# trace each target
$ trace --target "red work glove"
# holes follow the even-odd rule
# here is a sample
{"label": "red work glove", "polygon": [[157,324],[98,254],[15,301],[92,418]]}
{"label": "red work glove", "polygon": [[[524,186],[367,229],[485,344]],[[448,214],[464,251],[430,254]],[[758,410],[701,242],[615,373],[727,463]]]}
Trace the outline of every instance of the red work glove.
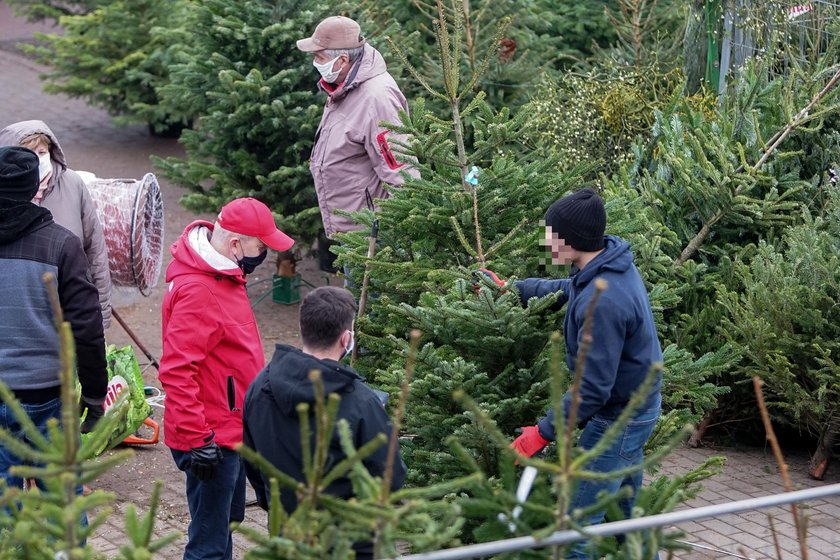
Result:
{"label": "red work glove", "polygon": [[480,268],[476,271],[473,271],[472,274],[476,279],[472,280],[473,288],[477,295],[480,291],[480,285],[477,279],[477,277],[480,273],[484,275],[494,282],[497,286],[502,287],[505,285],[505,282],[500,279],[494,272],[486,268]]}
{"label": "red work glove", "polygon": [[511,443],[511,447],[518,453],[523,456],[529,458],[539,452],[551,442],[542,437],[537,426],[528,426],[522,428],[522,433]]}

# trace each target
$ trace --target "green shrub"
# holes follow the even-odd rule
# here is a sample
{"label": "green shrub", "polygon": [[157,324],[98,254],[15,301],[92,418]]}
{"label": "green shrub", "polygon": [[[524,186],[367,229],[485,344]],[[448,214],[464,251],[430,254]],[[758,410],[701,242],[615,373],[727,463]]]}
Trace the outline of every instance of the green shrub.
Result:
{"label": "green shrub", "polygon": [[84,98],[91,104],[102,107],[115,117],[118,123],[148,123],[156,132],[164,132],[173,127],[178,128],[189,123],[190,114],[173,112],[160,107],[156,88],[167,82],[171,61],[168,56],[168,47],[185,39],[181,26],[188,2],[182,0],[118,0],[107,2],[82,15],[62,16],[59,21],[64,30],[63,34],[36,34],[41,43],[24,49],[50,68],[43,77],[47,80],[46,91]]}

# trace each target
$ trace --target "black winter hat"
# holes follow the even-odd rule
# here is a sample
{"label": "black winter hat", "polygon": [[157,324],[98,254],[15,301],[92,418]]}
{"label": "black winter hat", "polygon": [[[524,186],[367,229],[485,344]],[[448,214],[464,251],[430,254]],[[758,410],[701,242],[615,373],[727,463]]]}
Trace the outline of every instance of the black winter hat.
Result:
{"label": "black winter hat", "polygon": [[594,189],[586,188],[557,200],[549,208],[545,216],[545,225],[551,228],[553,234],[575,250],[589,252],[601,250],[605,247],[604,236],[606,224],[606,215],[603,202]]}
{"label": "black winter hat", "polygon": [[39,186],[39,160],[37,155],[29,149],[17,146],[8,146],[0,148],[0,197],[20,201],[30,201],[37,193]]}

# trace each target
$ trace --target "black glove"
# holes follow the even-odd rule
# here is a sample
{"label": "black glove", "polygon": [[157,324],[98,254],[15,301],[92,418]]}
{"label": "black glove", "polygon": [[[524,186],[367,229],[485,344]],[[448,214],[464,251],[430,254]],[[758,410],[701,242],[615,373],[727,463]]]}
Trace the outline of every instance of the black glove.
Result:
{"label": "black glove", "polygon": [[102,404],[96,404],[89,401],[82,395],[81,402],[81,408],[80,415],[85,417],[80,429],[83,434],[93,431],[96,424],[104,415],[104,409]]}
{"label": "black glove", "polygon": [[223,459],[223,455],[220,447],[212,440],[210,443],[190,450],[190,469],[193,475],[200,481],[209,481],[215,479],[218,473],[218,469],[219,465]]}

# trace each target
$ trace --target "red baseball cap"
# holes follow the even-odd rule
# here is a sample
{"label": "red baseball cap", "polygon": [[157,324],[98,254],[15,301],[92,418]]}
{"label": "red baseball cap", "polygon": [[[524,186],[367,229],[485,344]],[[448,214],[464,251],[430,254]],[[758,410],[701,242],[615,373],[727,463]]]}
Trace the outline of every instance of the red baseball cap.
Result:
{"label": "red baseball cap", "polygon": [[223,206],[218,216],[217,222],[219,226],[231,232],[258,238],[262,242],[269,247],[277,251],[285,251],[292,247],[295,241],[277,228],[271,211],[264,203],[249,197],[236,199]]}

